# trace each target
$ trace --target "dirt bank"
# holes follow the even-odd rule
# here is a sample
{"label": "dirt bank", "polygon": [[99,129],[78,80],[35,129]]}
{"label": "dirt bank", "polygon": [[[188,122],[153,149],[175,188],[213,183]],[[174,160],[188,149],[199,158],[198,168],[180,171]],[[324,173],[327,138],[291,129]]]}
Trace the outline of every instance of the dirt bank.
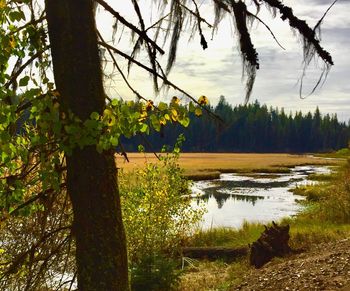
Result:
{"label": "dirt bank", "polygon": [[244,278],[243,283],[233,287],[229,290],[246,290],[254,291],[271,290],[275,291],[284,290],[296,291],[307,290],[337,290],[350,291],[350,238],[339,241],[330,243],[325,243],[313,246],[307,251],[297,255],[293,255],[284,259],[279,259],[269,263],[259,270],[251,270]]}

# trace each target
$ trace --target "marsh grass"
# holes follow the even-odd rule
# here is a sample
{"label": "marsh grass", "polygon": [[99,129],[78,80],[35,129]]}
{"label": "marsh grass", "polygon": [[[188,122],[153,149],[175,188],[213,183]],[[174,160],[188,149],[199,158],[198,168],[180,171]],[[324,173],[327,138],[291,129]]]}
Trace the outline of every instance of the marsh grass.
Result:
{"label": "marsh grass", "polygon": [[187,291],[220,290],[229,290],[232,285],[238,284],[242,282],[243,275],[249,271],[250,267],[247,258],[240,258],[240,259],[230,264],[227,264],[221,261],[212,262],[204,261],[194,261],[195,268],[189,266],[184,269],[184,273],[182,277],[181,283],[178,290]]}
{"label": "marsh grass", "polygon": [[336,178],[336,174],[335,173],[325,174],[321,174],[313,173],[315,174],[311,174],[308,176],[308,180],[321,182],[330,181],[334,180]]}
{"label": "marsh grass", "polygon": [[224,227],[216,228],[212,228],[208,230],[200,230],[195,233],[190,242],[190,246],[196,246],[205,247],[212,246],[235,247],[239,247],[246,246],[253,241],[257,239],[264,228],[263,224],[257,223],[252,223],[244,222],[241,228],[230,228]]}
{"label": "marsh grass", "polygon": [[329,153],[318,154],[316,155],[320,157],[333,158],[348,159],[350,156],[350,148],[344,148],[337,151]]}
{"label": "marsh grass", "polygon": [[317,244],[325,242],[333,241],[345,238],[350,236],[350,224],[342,224],[320,221],[322,220],[315,220],[310,224],[310,218],[307,219],[298,219],[291,223],[290,242],[290,246],[294,249],[308,249],[313,244]]}
{"label": "marsh grass", "polygon": [[184,177],[187,179],[194,181],[207,180],[212,180],[219,179],[220,177],[221,172],[219,171],[206,170],[202,171],[194,171],[185,173]]}
{"label": "marsh grass", "polygon": [[[243,153],[181,153],[179,160],[180,167],[184,169],[184,175],[193,180],[218,178],[220,173],[288,173],[292,167],[302,165],[334,165],[340,162],[336,160],[326,160],[323,158],[317,158],[307,155],[277,154],[265,154]],[[150,162],[157,163],[157,159],[154,154],[148,153],[130,153],[128,156],[130,163],[126,162],[122,157],[116,155],[117,165],[125,171],[129,171]]]}
{"label": "marsh grass", "polygon": [[185,272],[181,279],[179,290],[186,291],[191,291],[214,290],[227,290],[228,284],[230,284],[230,275],[229,271],[230,267],[231,266],[219,261],[215,262],[198,261],[194,261],[192,266],[185,267]]}
{"label": "marsh grass", "polygon": [[[295,195],[304,196],[306,197],[307,202],[315,202],[319,201],[325,197],[327,193],[329,186],[323,183],[315,185],[306,185],[298,186],[295,188],[288,190],[295,194]],[[304,202],[299,202],[302,203]]]}

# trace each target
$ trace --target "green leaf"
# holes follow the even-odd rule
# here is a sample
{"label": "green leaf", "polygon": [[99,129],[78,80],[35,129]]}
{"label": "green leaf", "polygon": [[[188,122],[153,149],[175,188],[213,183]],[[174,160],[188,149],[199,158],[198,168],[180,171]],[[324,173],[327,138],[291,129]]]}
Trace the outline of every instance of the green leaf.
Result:
{"label": "green leaf", "polygon": [[23,11],[19,10],[20,11],[13,11],[9,13],[10,20],[13,21],[11,22],[25,20],[25,13],[24,15]]}
{"label": "green leaf", "polygon": [[19,84],[19,86],[23,87],[28,85],[28,83],[30,79],[30,77],[28,76],[24,76],[24,77],[20,79]]}
{"label": "green leaf", "polygon": [[23,97],[25,97],[25,99],[31,99],[36,96],[40,94],[41,94],[41,90],[38,88],[33,88],[27,91],[23,94]]}
{"label": "green leaf", "polygon": [[161,111],[163,111],[167,110],[168,106],[166,103],[162,102],[161,101],[158,105],[158,109]]}
{"label": "green leaf", "polygon": [[148,126],[146,123],[143,123],[140,129],[140,132],[144,133],[148,131],[149,127]]}
{"label": "green leaf", "polygon": [[113,146],[117,146],[119,143],[119,141],[118,137],[114,137],[113,135],[110,139],[110,141],[112,145]]}
{"label": "green leaf", "polygon": [[98,120],[100,116],[97,112],[93,112],[90,114],[90,118],[94,120]]}
{"label": "green leaf", "polygon": [[10,159],[7,153],[3,152],[1,154],[1,159],[2,163],[5,163],[9,161]]}
{"label": "green leaf", "polygon": [[154,129],[159,132],[161,127],[160,123],[157,117],[158,116],[153,115],[152,114],[150,118],[151,122],[151,123]]}
{"label": "green leaf", "polygon": [[196,108],[194,104],[192,103],[194,102],[190,102],[189,105],[189,112],[194,112]]}
{"label": "green leaf", "polygon": [[186,117],[184,118],[179,120],[180,124],[185,127],[189,127],[188,126],[190,122],[190,118]]}
{"label": "green leaf", "polygon": [[88,129],[97,129],[98,125],[98,121],[94,119],[88,119],[84,122],[84,126]]}
{"label": "green leaf", "polygon": [[144,146],[140,144],[139,146],[138,144],[138,152],[142,153],[146,151],[145,150]]}

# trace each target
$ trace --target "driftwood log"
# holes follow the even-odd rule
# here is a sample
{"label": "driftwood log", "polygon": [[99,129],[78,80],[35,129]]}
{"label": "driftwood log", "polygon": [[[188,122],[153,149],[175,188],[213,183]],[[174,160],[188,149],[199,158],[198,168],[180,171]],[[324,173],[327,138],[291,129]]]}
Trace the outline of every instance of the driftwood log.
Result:
{"label": "driftwood log", "polygon": [[261,267],[275,257],[281,257],[285,255],[290,254],[292,251],[288,244],[290,236],[289,235],[289,225],[281,226],[278,225],[274,222],[272,222],[272,226],[270,227],[265,226],[265,229],[257,241],[253,242],[250,246],[250,264],[257,268]]}
{"label": "driftwood log", "polygon": [[231,262],[238,258],[238,257],[245,256],[248,254],[248,249],[247,247],[237,248],[215,247],[186,247],[182,249],[183,255],[183,256],[195,259],[199,259],[216,260],[220,259],[225,261],[226,262]]}

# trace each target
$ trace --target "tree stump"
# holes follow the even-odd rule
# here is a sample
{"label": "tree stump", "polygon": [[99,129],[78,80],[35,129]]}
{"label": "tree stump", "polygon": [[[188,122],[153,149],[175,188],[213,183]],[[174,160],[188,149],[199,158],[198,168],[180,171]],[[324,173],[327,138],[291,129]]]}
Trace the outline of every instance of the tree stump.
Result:
{"label": "tree stump", "polygon": [[280,226],[273,222],[271,227],[265,226],[265,229],[258,240],[254,242],[250,245],[250,264],[255,266],[257,268],[261,267],[275,257],[281,257],[292,252],[291,248],[288,244],[290,238],[289,233],[290,225]]}

